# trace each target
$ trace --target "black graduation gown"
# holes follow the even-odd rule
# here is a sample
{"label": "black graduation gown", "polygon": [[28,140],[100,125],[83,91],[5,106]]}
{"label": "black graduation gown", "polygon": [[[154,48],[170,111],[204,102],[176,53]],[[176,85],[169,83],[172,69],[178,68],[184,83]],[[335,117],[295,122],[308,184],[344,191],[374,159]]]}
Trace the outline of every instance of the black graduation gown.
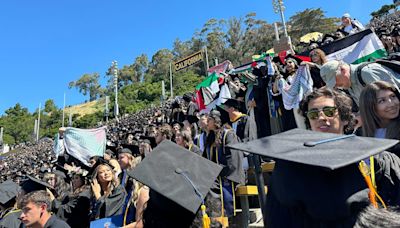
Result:
{"label": "black graduation gown", "polygon": [[[58,218],[56,217],[58,216],[52,215],[46,223],[44,227],[45,228],[70,228],[72,227],[67,224],[67,223],[62,220]],[[75,228],[74,226],[73,228]]]}
{"label": "black graduation gown", "polygon": [[0,228],[20,228],[24,227],[23,223],[19,219],[20,215],[21,217],[22,211],[20,210],[14,210],[6,214],[2,220],[0,220]]}
{"label": "black graduation gown", "polygon": [[91,198],[90,189],[82,192],[76,196],[66,196],[62,201],[54,200],[52,205],[53,211],[59,218],[65,221],[72,227],[80,228],[84,228],[89,227],[90,221],[90,196]]}
{"label": "black graduation gown", "polygon": [[272,228],[277,227],[283,227],[287,228],[296,227],[303,228],[314,227],[353,227],[361,211],[370,204],[368,198],[368,189],[363,177],[358,169],[357,164],[352,165],[332,171],[328,171],[321,168],[312,167],[291,162],[284,162],[277,159],[274,171],[272,174],[266,204],[266,227]]}
{"label": "black graduation gown", "polygon": [[118,185],[111,193],[108,197],[103,197],[105,196],[100,197],[95,203],[93,213],[94,211],[94,217],[95,219],[100,218],[113,217],[111,216],[119,215],[123,213],[123,208],[125,200],[126,194],[124,187],[122,185]]}
{"label": "black graduation gown", "polygon": [[235,121],[231,123],[232,128],[235,122],[237,125],[236,130],[236,134],[239,138],[239,139],[243,141],[245,136],[245,128],[247,121],[248,116],[242,116]]}

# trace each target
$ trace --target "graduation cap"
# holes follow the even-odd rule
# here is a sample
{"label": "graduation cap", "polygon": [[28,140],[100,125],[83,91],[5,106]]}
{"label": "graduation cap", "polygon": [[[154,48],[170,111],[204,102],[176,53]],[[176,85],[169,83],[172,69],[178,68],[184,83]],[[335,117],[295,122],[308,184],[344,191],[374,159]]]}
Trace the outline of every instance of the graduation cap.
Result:
{"label": "graduation cap", "polygon": [[20,187],[16,183],[11,180],[7,180],[7,181],[0,183],[0,204],[3,205],[7,204],[10,201],[16,197],[19,191]]}
{"label": "graduation cap", "polygon": [[185,117],[185,121],[186,120],[191,124],[196,123],[200,120],[199,119],[197,116],[193,115],[186,115]]}
{"label": "graduation cap", "polygon": [[184,215],[195,215],[203,202],[215,180],[221,171],[222,167],[211,161],[195,154],[182,147],[168,140],[164,140],[157,146],[149,156],[145,159],[132,171],[128,171],[128,175],[147,186],[151,189],[150,194],[150,199],[147,205],[152,205],[152,208],[157,208],[157,216],[164,216],[168,220],[186,219]]}
{"label": "graduation cap", "polygon": [[[209,117],[213,117],[213,114],[218,115],[220,119],[222,124],[229,123],[230,123],[229,113],[224,109],[221,107],[217,105],[215,111],[214,109],[211,113],[210,111]],[[215,112],[216,111],[218,112]]]}
{"label": "graduation cap", "polygon": [[132,155],[139,154],[140,154],[138,145],[125,144],[121,146],[124,147],[118,151],[120,152],[118,153],[128,153]]}
{"label": "graduation cap", "polygon": [[[398,140],[381,139],[362,137],[351,135],[340,135],[328,133],[322,133],[313,131],[298,129],[294,129],[282,133],[244,143],[232,145],[228,145],[228,147],[284,161],[294,162],[315,167],[321,167],[326,169],[333,170],[358,162],[368,157],[382,152],[398,143]],[[348,137],[343,139],[340,137]]]}
{"label": "graduation cap", "polygon": [[225,101],[224,106],[232,107],[242,112],[245,112],[245,103],[243,101],[235,99],[230,98]]}
{"label": "graduation cap", "polygon": [[46,190],[47,187],[50,190],[54,190],[52,186],[45,182],[28,175],[26,180],[22,183],[21,188],[26,193],[27,193],[40,190]]}
{"label": "graduation cap", "polygon": [[[395,140],[359,137],[354,135],[341,135],[317,132],[299,129],[294,129],[286,132],[244,143],[226,146],[231,148],[275,159],[276,163],[269,188],[267,204],[265,210],[269,213],[268,220],[263,220],[267,227],[273,224],[279,224],[285,227],[300,221],[295,220],[308,218],[310,222],[306,227],[322,221],[336,222],[342,219],[351,220],[352,216],[356,216],[355,211],[359,211],[369,203],[368,196],[368,188],[363,176],[358,168],[358,164],[361,160],[380,153],[399,142]],[[279,213],[294,208],[304,208],[298,218],[283,218]],[[278,211],[271,210],[273,204]]]}
{"label": "graduation cap", "polygon": [[140,136],[140,140],[141,139],[147,143],[150,144],[151,147],[154,148],[158,145],[157,144],[155,138],[156,137],[144,136]]}
{"label": "graduation cap", "polygon": [[114,143],[110,142],[112,141],[107,141],[106,145],[106,149],[108,149],[114,152],[116,151],[118,146]]}

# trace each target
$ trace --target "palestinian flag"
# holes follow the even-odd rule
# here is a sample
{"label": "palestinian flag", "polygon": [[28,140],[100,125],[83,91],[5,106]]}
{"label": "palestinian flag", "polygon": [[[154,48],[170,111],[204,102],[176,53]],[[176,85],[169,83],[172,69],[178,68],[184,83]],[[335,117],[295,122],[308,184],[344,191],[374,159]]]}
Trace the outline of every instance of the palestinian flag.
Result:
{"label": "palestinian flag", "polygon": [[210,104],[215,98],[220,89],[219,85],[223,83],[224,79],[225,78],[218,76],[220,75],[214,72],[196,86],[196,102],[199,108],[199,110],[206,108],[206,105]]}
{"label": "palestinian flag", "polygon": [[320,47],[325,53],[328,61],[333,60],[342,60],[347,63],[356,64],[384,57],[388,54],[387,53],[382,43],[376,34],[370,29],[367,29],[362,31],[348,36],[342,39],[340,39],[326,45]]}

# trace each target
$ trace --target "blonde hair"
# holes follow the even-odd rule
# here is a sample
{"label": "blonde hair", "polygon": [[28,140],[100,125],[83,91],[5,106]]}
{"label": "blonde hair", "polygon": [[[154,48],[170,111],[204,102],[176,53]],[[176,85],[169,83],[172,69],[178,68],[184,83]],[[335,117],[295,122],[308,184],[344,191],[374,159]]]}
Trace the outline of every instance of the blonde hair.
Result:
{"label": "blonde hair", "polygon": [[97,166],[94,172],[92,177],[92,181],[97,180],[98,174],[98,170],[99,170],[101,166],[105,166],[109,168],[112,173],[112,179],[110,183],[108,183],[107,188],[106,190],[102,189],[104,192],[104,196],[107,197],[109,196],[114,189],[115,188],[119,185],[119,181],[117,177],[116,178],[115,173],[111,166],[105,163]]}

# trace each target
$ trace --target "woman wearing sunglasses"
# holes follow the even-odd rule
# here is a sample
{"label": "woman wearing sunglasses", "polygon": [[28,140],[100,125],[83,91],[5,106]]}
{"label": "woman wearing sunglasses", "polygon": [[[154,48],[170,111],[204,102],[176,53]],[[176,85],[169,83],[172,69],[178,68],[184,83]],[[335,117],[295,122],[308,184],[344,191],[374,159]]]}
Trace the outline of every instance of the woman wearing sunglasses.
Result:
{"label": "woman wearing sunglasses", "polygon": [[[400,109],[400,95],[396,88],[390,83],[382,81],[376,81],[366,86],[363,90],[360,96],[360,113],[363,124],[362,128],[363,132],[363,136],[371,137],[395,139],[400,139],[400,134],[399,130],[400,126],[400,117],[399,113]],[[390,151],[400,155],[400,145],[393,147]]]}
{"label": "woman wearing sunglasses", "polygon": [[305,117],[305,121],[307,128],[314,131],[331,133],[342,134],[346,131],[350,130],[352,121],[352,102],[350,98],[346,95],[340,92],[323,87],[314,91],[310,94],[301,102],[300,107],[300,113]]}

